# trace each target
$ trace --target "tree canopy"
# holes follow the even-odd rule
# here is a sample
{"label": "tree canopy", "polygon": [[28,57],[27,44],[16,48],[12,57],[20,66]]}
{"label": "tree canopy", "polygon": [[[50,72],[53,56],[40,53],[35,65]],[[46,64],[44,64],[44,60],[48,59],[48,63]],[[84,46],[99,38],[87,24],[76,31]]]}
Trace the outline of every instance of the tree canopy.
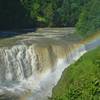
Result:
{"label": "tree canopy", "polygon": [[77,33],[81,34],[83,36],[88,36],[92,34],[93,33],[100,31],[100,0],[91,0],[91,2],[89,2],[83,10],[81,14],[78,22],[76,26],[77,28]]}
{"label": "tree canopy", "polygon": [[81,10],[87,2],[89,0],[0,0],[0,29],[9,29],[18,28],[35,27],[60,27],[71,26],[75,26],[76,23],[79,17]]}

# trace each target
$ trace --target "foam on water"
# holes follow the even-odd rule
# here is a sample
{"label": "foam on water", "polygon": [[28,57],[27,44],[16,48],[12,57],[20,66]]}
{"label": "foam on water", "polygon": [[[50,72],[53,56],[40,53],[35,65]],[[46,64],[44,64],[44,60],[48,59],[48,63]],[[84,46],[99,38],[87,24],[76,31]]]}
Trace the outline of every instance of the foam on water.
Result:
{"label": "foam on water", "polygon": [[[52,90],[59,80],[65,68],[66,68],[71,64],[78,60],[81,56],[89,50],[99,45],[100,45],[100,39],[99,39],[86,44],[85,45],[72,42],[70,44],[69,42],[67,43],[62,44],[62,43],[53,44],[51,43],[47,44],[43,43],[43,44],[38,43],[34,43],[30,45],[27,45],[24,43],[20,45],[16,45],[12,47],[8,48],[9,47],[0,48],[0,96],[5,96],[4,98],[8,96],[9,98],[9,96],[14,100],[47,100],[49,99],[47,98],[52,96]],[[20,98],[14,99],[14,96]],[[8,99],[3,99],[6,100]]]}

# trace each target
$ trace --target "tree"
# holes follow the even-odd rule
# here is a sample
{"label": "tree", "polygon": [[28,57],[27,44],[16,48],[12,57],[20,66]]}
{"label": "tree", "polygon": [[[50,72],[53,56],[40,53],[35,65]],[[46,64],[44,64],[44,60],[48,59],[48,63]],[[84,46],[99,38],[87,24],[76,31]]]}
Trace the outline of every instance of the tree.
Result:
{"label": "tree", "polygon": [[96,32],[99,31],[100,31],[100,5],[99,7],[100,3],[100,0],[91,0],[91,2],[89,2],[82,12],[80,16],[79,20],[76,26],[77,28],[77,33],[78,33],[85,37],[86,36],[92,35],[91,34]]}
{"label": "tree", "polygon": [[71,26],[75,26],[76,23],[79,17],[81,10],[84,6],[85,5],[87,0],[10,0],[8,1],[4,0],[0,0],[0,28],[17,28],[38,27],[56,27],[62,27]]}
{"label": "tree", "polygon": [[59,1],[58,5],[57,3],[53,3],[60,6],[55,6],[55,4],[53,8],[56,8],[54,10],[53,19],[54,25],[57,26],[57,25],[60,26],[75,26],[76,22],[77,22],[81,11],[84,6],[87,2],[87,0],[54,0],[56,1],[54,2]]}

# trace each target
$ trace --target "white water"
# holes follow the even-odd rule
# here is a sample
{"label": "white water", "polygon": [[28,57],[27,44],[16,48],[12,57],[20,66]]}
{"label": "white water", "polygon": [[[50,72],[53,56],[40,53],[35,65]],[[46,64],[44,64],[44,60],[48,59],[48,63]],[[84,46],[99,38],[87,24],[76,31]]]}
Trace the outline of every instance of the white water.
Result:
{"label": "white water", "polygon": [[[16,96],[21,97],[17,100],[47,100],[52,94],[52,90],[59,80],[65,68],[66,68],[71,64],[78,60],[81,56],[89,50],[97,46],[98,45],[100,45],[100,39],[95,40],[85,45],[80,45],[80,47],[73,47],[75,46],[72,44],[67,45],[66,43],[64,46],[60,45],[49,45],[49,44],[45,46],[43,44],[42,46],[40,45],[34,44],[29,46],[25,45],[17,45],[10,48],[6,47],[7,48],[1,48],[0,51],[0,96],[5,95],[9,96],[8,95],[12,96],[12,99],[13,100],[13,96]],[[23,99],[22,98],[22,97],[26,97]],[[3,99],[6,100],[8,99]]]}
{"label": "white water", "polygon": [[[14,46],[14,47],[10,49],[6,48],[0,49],[0,55],[1,60],[0,69],[0,77],[1,83],[0,88],[1,94],[6,91],[9,93],[16,95],[23,95],[27,93],[25,92],[31,92],[32,94],[33,95],[29,96],[28,100],[47,100],[48,96],[51,96],[52,94],[52,89],[57,83],[60,78],[62,73],[65,68],[75,61],[82,55],[86,52],[84,46],[82,46],[78,49],[76,49],[69,54],[65,59],[65,57],[63,58],[58,57],[55,61],[56,61],[53,66],[48,67],[45,71],[43,67],[44,72],[38,72],[35,67],[38,67],[37,64],[38,61],[36,57],[37,57],[37,55],[34,50],[35,46],[33,45],[29,47],[28,47],[24,45],[23,46],[19,45],[20,46]],[[45,56],[46,58],[46,54],[44,54]],[[43,56],[42,59],[44,59]],[[44,63],[46,62],[41,62]],[[63,50],[62,52],[64,52]],[[44,53],[46,53],[45,51]],[[58,53],[60,53],[59,51]],[[48,59],[47,57],[46,59]],[[49,63],[49,60],[48,61]],[[47,67],[47,64],[46,65]],[[45,65],[44,66],[45,68]]]}

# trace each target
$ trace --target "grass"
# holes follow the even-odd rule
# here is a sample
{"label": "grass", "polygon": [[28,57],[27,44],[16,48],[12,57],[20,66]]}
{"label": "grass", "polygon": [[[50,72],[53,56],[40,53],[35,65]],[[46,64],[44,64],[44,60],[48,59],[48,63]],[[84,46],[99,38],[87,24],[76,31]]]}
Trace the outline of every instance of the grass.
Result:
{"label": "grass", "polygon": [[60,80],[56,86],[54,87],[53,91],[53,95],[51,99],[49,100],[100,100],[100,47],[97,48],[87,53],[78,60],[77,62],[73,64],[65,70]]}

